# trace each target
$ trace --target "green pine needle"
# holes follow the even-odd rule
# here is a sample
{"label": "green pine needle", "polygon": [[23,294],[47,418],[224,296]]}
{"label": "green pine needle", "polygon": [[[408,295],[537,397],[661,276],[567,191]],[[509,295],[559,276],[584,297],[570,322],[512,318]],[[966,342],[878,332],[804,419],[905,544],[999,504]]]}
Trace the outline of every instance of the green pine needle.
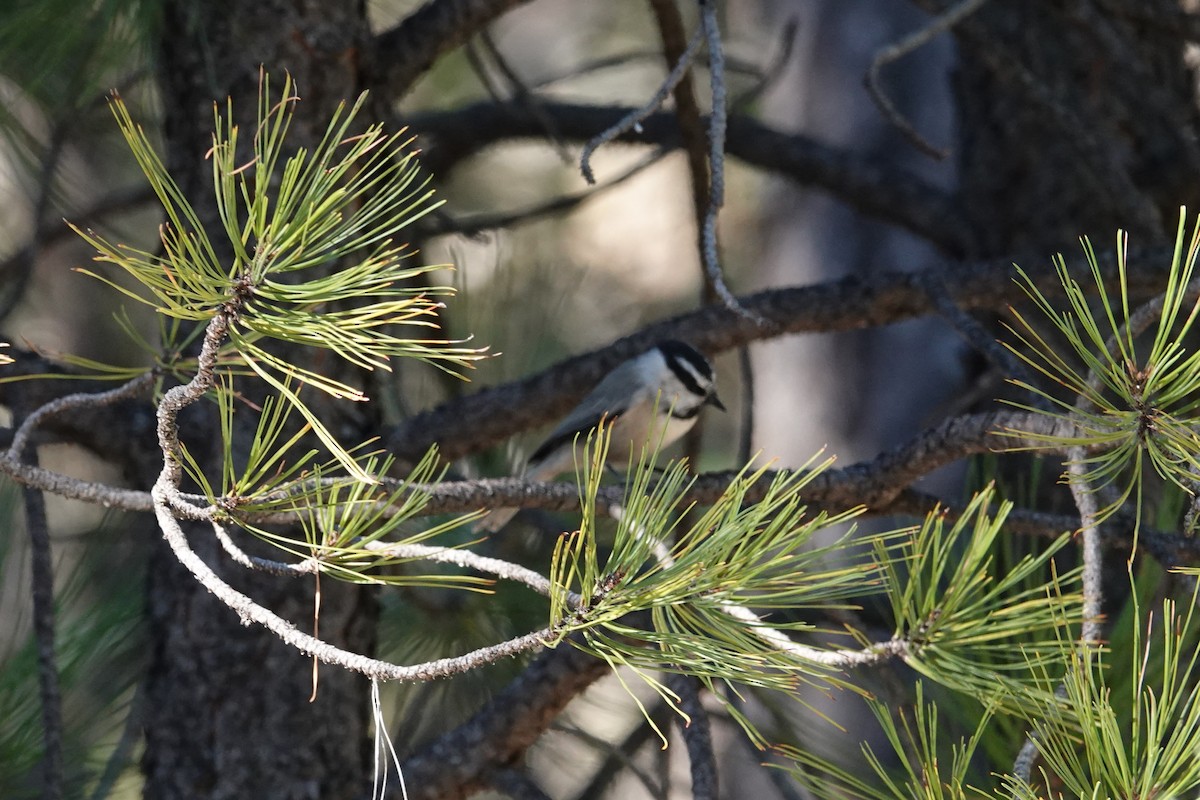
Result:
{"label": "green pine needle", "polygon": [[[1051,573],[1053,555],[1071,539],[1066,533],[1036,555],[1028,555],[998,575],[993,554],[1012,503],[1004,502],[991,514],[988,510],[995,496],[991,487],[977,493],[960,517],[950,526],[936,510],[904,541],[875,539],[876,559],[897,625],[896,636],[910,642],[905,662],[923,675],[949,688],[984,697],[993,697],[1007,710],[1019,713],[1031,696],[1042,697],[1053,689],[1052,680],[1030,675],[1030,663],[1049,665],[1062,659],[1057,635],[1081,613],[1082,596],[1075,590],[1080,578],[1079,569],[1058,576]],[[1048,584],[1042,576],[1052,574]]]}
{"label": "green pine needle", "polygon": [[[750,502],[747,496],[767,470],[744,470],[708,510],[698,514],[680,500],[692,483],[682,463],[671,463],[655,478],[655,454],[648,451],[632,468],[612,554],[603,559],[595,539],[595,499],[607,444],[607,434],[599,433],[589,440],[590,462],[581,474],[583,521],[580,531],[560,537],[552,564],[552,625],[565,637],[576,630],[584,636],[579,646],[616,665],[632,666],[644,672],[663,669],[697,675],[707,682],[728,681],[792,691],[809,680],[840,686],[829,666],[800,658],[770,643],[764,633],[813,628],[771,620],[771,609],[844,608],[848,601],[879,588],[873,566],[839,566],[833,556],[847,546],[846,534],[830,545],[815,545],[814,536],[850,522],[860,511],[809,515],[801,497],[805,486],[829,463],[776,476],[758,501]],[[753,610],[762,618],[753,624],[729,612],[734,606]],[[569,592],[589,598],[584,608],[570,607]],[[648,614],[648,621],[629,616],[640,612]]]}
{"label": "green pine needle", "polygon": [[[220,225],[208,230],[118,96],[111,105],[121,132],[164,209],[166,221],[160,228],[161,254],[113,243],[93,231],[75,230],[98,251],[96,261],[115,265],[137,281],[135,289],[97,271],[81,270],[173,320],[204,324],[221,312],[231,315],[230,339],[234,352],[225,352],[221,368],[257,373],[292,402],[298,395],[281,388],[294,381],[339,397],[361,398],[358,390],[271,354],[263,339],[330,351],[355,368],[390,370],[392,358],[416,358],[457,374],[485,355],[480,350],[423,334],[436,327],[441,296],[453,294],[452,287],[420,285],[419,280],[434,267],[407,264],[413,253],[401,238],[405,227],[437,207],[406,136],[356,122],[366,97],[338,108],[320,143],[311,150],[288,151],[287,136],[298,100],[289,76],[277,98],[265,73],[261,80],[258,122],[245,164],[238,161],[240,132],[230,107],[217,117],[210,157]],[[345,455],[313,418],[313,431],[339,458]],[[344,466],[353,471],[353,460],[344,459]],[[226,262],[217,254],[231,252]]]}
{"label": "green pine needle", "polygon": [[[1096,305],[1069,272],[1061,255],[1054,261],[1070,310],[1060,311],[1018,267],[1022,287],[1066,346],[1046,340],[1029,321],[1014,310],[1016,344],[1007,345],[1023,362],[1067,392],[1065,399],[1044,388],[1017,381],[1019,387],[1048,401],[1053,410],[1047,413],[1065,423],[1058,427],[1074,433],[1040,434],[1017,430],[1008,433],[1035,442],[1034,448],[1082,448],[1088,452],[1081,478],[1065,478],[1082,482],[1084,490],[1095,493],[1114,486],[1116,495],[1101,508],[1098,523],[1117,512],[1131,496],[1142,497],[1147,460],[1155,474],[1191,493],[1200,467],[1199,401],[1196,390],[1200,385],[1200,355],[1185,344],[1200,312],[1200,290],[1194,275],[1200,245],[1200,220],[1194,228],[1190,240],[1185,238],[1186,211],[1182,209],[1166,291],[1142,309],[1131,309],[1128,286],[1127,234],[1117,233],[1118,292],[1115,299],[1105,287],[1099,263],[1089,241],[1082,240],[1095,288]],[[1150,326],[1154,334],[1148,345],[1138,334]],[[1028,404],[1012,403],[1032,412]]]}

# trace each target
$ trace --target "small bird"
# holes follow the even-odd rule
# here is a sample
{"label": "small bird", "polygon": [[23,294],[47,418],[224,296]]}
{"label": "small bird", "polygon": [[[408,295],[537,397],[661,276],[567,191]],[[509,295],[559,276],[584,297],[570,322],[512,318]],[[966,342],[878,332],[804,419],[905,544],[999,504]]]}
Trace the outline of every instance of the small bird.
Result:
{"label": "small bird", "polygon": [[[647,351],[618,365],[566,416],[529,458],[524,475],[531,480],[547,480],[574,467],[576,440],[581,441],[603,421],[612,427],[606,464],[624,465],[644,447],[666,446],[677,440],[693,426],[702,408],[707,405],[726,410],[717,394],[713,368],[707,359],[693,347],[681,341],[666,340]],[[497,509],[480,527],[486,530],[498,531],[516,513],[516,509]]]}

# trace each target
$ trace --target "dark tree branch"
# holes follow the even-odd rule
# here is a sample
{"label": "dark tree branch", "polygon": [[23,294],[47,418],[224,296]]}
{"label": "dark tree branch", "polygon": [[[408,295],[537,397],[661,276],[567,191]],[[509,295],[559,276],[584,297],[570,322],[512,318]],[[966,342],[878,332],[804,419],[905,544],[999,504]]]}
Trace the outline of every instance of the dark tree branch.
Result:
{"label": "dark tree branch", "polygon": [[[954,418],[873,459],[838,469],[830,468],[813,478],[802,495],[815,506],[839,511],[862,504],[875,513],[886,514],[909,508],[918,495],[908,493],[909,487],[918,478],[967,456],[992,452],[1004,446],[1005,440],[995,434],[996,428],[1020,423],[1035,431],[1043,418],[1016,412],[997,412]],[[421,488],[431,494],[425,513],[434,514],[460,513],[484,507],[520,507],[554,511],[579,511],[579,487],[571,482],[534,483],[517,477],[468,481],[449,481]],[[737,473],[724,472],[700,474],[684,496],[684,502],[710,505],[717,500]],[[597,496],[597,509],[604,514],[610,507],[625,503],[623,486],[602,486]],[[773,473],[769,473],[745,494],[747,502],[759,501],[768,488]],[[937,503],[935,498],[921,495],[920,516]],[[1067,521],[1065,528],[1073,527],[1070,516],[1054,517],[1055,522]]]}
{"label": "dark tree branch", "polygon": [[[733,115],[728,118],[726,153],[746,164],[787,177],[803,185],[823,189],[864,214],[906,228],[951,255],[967,253],[967,226],[954,198],[911,173],[884,161],[823,144],[801,134],[788,134],[745,116]],[[456,162],[493,144],[511,139],[544,138],[544,124],[528,114],[516,113],[511,105],[480,103],[454,110],[414,115],[404,120],[422,139],[424,167],[443,177]],[[585,142],[629,114],[633,109],[547,102],[540,106],[566,141]],[[617,141],[671,147],[681,147],[677,119],[672,112],[659,112],[648,116],[638,129],[621,134]]]}
{"label": "dark tree branch", "polygon": [[[455,800],[465,798],[489,785],[489,774],[518,760],[541,735],[571,700],[609,671],[606,664],[581,652],[567,642],[556,649],[545,651],[519,676],[467,722],[409,755],[403,765],[409,800]],[[398,790],[391,797],[400,798]]]}
{"label": "dark tree branch", "polygon": [[[456,400],[415,418],[391,433],[391,445],[400,456],[412,457],[440,439],[443,454],[455,458],[561,413],[615,364],[666,336],[689,338],[710,351],[729,349],[772,334],[748,327],[742,319],[721,308],[709,308],[655,325],[594,353],[574,358],[528,379]],[[813,502],[843,508],[863,502],[879,512],[925,514],[936,500],[907,490],[915,480],[944,464],[997,446],[986,431],[1005,423],[1000,413],[954,419],[871,461],[821,475],[807,490]],[[871,281],[852,279],[810,287],[772,291],[751,297],[747,302],[778,323],[776,331],[824,331],[885,324],[932,311],[927,275],[897,272],[880,275]],[[557,495],[522,481],[446,482],[434,490],[431,511],[452,512],[491,506],[535,506],[550,509],[576,508],[577,489],[564,483]],[[1006,262],[961,267],[942,275],[940,292],[960,307],[998,310],[1021,296]],[[1164,252],[1132,253],[1130,275],[1134,297],[1155,292],[1162,281]],[[95,417],[113,411],[89,410],[84,425],[77,410],[55,423],[64,432],[120,429]],[[1146,548],[1169,564],[1196,558],[1194,552],[1172,540],[1161,542],[1146,536]],[[730,476],[704,476],[694,489],[697,502],[721,493]],[[1013,522],[1039,533],[1073,527],[1056,519],[1033,516]],[[143,492],[123,492],[118,499],[123,507],[149,507]],[[6,393],[21,387],[24,403],[36,394],[47,382],[5,385]],[[37,359],[21,359],[9,369],[45,369]],[[1046,270],[1037,278],[1045,292],[1055,284],[1055,277]],[[37,479],[41,488],[57,492],[63,487]],[[1112,265],[1102,258],[1101,267],[1111,277]]]}
{"label": "dark tree branch", "polygon": [[[830,469],[811,479],[803,496],[816,507],[837,511],[863,504],[870,514],[921,517],[940,504],[954,517],[955,509],[938,498],[908,488],[918,479],[957,460],[1010,447],[1030,446],[1031,442],[997,436],[995,431],[1013,428],[1029,432],[1048,431],[1055,421],[1039,415],[1007,410],[953,418],[874,458],[842,469]],[[513,478],[448,482],[418,487],[429,496],[424,514],[461,513],[487,507],[524,507],[555,511],[577,511],[579,507],[578,487],[573,483],[542,483]],[[97,491],[75,491],[60,485],[62,476],[44,471],[36,474],[11,471],[15,478],[31,486],[89,502],[115,506],[128,510],[148,510],[151,506],[149,493],[117,490],[92,484],[82,484]],[[1139,546],[1165,565],[1200,563],[1200,544],[1192,537],[1142,530]],[[1014,532],[1051,538],[1077,526],[1078,518],[1017,509],[1009,515],[1009,528]],[[724,492],[736,473],[729,472],[700,475],[684,497],[684,501],[710,505]],[[1111,523],[1102,530],[1105,546],[1128,551],[1134,537]],[[625,501],[621,487],[600,487],[597,506],[602,514]],[[285,524],[295,520],[287,513],[277,519],[275,515],[253,515],[249,521],[259,524]],[[770,481],[765,479],[746,493],[747,501],[757,501]],[[197,505],[196,514],[203,517],[204,509]],[[189,502],[203,502],[203,498],[189,498]]]}
{"label": "dark tree branch", "polygon": [[716,759],[713,748],[711,728],[708,713],[701,701],[701,685],[697,679],[689,675],[669,674],[666,678],[666,685],[679,696],[679,709],[688,717],[678,717],[677,721],[687,749],[691,770],[691,791],[693,800],[717,800],[719,787]]}
{"label": "dark tree branch", "polygon": [[382,96],[399,99],[408,93],[415,81],[431,68],[438,58],[461,46],[493,20],[529,0],[431,0],[391,29],[378,34],[372,43],[368,61],[375,73],[373,79],[374,89]]}
{"label": "dark tree branch", "polygon": [[[720,305],[710,306],[654,324],[591,353],[576,356],[528,378],[447,401],[437,408],[416,415],[387,434],[386,447],[401,460],[414,463],[436,442],[443,456],[450,460],[481,451],[517,433],[535,427],[564,413],[617,364],[667,338],[684,339],[711,354],[789,333],[827,332],[877,327],[923,316],[936,310],[927,290],[931,278],[927,271],[891,271],[866,277],[852,276],[829,283],[760,292],[741,299],[741,305],[768,323],[764,327]],[[938,274],[945,296],[959,308],[1000,312],[1024,298],[1009,260],[960,265]],[[1131,291],[1138,295],[1158,291],[1164,281],[1171,254],[1163,249],[1131,255]],[[1053,293],[1057,282],[1051,270],[1034,270],[1033,274],[1041,290]],[[1100,255],[1105,276],[1115,276],[1112,257]]]}
{"label": "dark tree branch", "polygon": [[[62,701],[56,655],[54,580],[50,537],[44,496],[40,490],[26,487],[23,492],[31,553],[31,583],[33,607],[33,620],[37,649],[38,675],[43,727],[43,783],[41,796],[47,800],[58,800],[63,797],[64,771]],[[24,458],[25,463],[37,466],[36,450],[31,448]]]}

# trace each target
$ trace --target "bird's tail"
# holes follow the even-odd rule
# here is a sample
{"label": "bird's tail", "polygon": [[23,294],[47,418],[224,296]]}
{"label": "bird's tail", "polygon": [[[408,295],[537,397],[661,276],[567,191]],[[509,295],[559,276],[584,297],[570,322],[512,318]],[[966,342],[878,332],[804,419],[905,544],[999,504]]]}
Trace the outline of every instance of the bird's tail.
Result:
{"label": "bird's tail", "polygon": [[475,529],[477,533],[495,533],[502,529],[519,511],[520,509],[516,507],[506,507],[493,510],[484,518],[476,524]]}

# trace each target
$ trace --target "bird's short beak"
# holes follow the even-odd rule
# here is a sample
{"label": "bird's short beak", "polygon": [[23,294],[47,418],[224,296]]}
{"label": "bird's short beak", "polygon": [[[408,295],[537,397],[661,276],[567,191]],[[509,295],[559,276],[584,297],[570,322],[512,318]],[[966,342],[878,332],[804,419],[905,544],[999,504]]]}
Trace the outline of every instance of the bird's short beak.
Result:
{"label": "bird's short beak", "polygon": [[708,396],[705,401],[706,404],[714,406],[722,411],[728,411],[717,395],[714,393]]}

